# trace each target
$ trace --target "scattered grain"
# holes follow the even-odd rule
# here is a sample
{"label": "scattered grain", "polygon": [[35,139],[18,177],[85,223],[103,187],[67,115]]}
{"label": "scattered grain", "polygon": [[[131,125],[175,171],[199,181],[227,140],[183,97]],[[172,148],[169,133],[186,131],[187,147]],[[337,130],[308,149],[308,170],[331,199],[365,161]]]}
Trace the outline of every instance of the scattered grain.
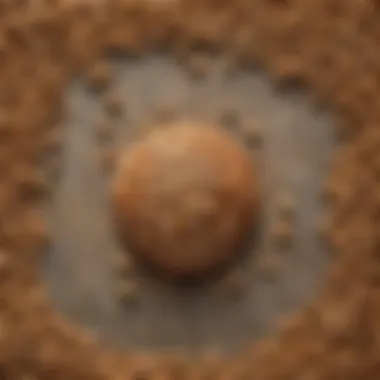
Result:
{"label": "scattered grain", "polygon": [[97,128],[97,136],[100,143],[105,143],[110,141],[114,136],[115,131],[115,127],[114,122],[108,120],[100,123]]}
{"label": "scattered grain", "polygon": [[104,109],[107,115],[112,118],[119,117],[122,115],[124,107],[124,102],[119,93],[110,91],[112,92],[109,92],[105,95],[103,105],[104,103]]}
{"label": "scattered grain", "polygon": [[224,278],[217,285],[218,289],[223,293],[221,294],[231,297],[236,298],[240,298],[244,294],[247,289],[247,281],[246,276],[243,271],[238,269],[235,269],[230,272],[226,274]]}
{"label": "scattered grain", "polygon": [[121,302],[124,306],[129,306],[136,305],[136,301],[137,302],[139,297],[140,289],[138,282],[134,281],[136,280],[123,280],[119,282],[118,289],[118,295]]}
{"label": "scattered grain", "polygon": [[274,281],[278,279],[280,270],[280,265],[281,261],[280,261],[279,257],[273,254],[266,253],[259,257],[258,264],[258,269],[261,276],[268,281]]}
{"label": "scattered grain", "polygon": [[263,133],[258,122],[254,121],[249,121],[251,122],[244,122],[242,126],[242,132],[244,140],[250,148],[251,147],[259,147],[262,145],[263,141]]}
{"label": "scattered grain", "polygon": [[276,221],[275,222],[272,232],[272,236],[273,240],[277,247],[282,248],[289,248],[293,242],[294,238],[294,230],[293,223],[288,220],[284,219],[280,219]]}
{"label": "scattered grain", "polygon": [[133,274],[136,269],[136,264],[132,254],[127,251],[118,251],[115,253],[113,253],[112,258],[114,270],[123,277],[126,276]]}
{"label": "scattered grain", "polygon": [[152,116],[152,120],[151,125],[155,124],[159,124],[171,122],[175,120],[178,115],[178,107],[174,104],[163,104],[156,106],[156,107],[153,111]]}
{"label": "scattered grain", "polygon": [[200,80],[205,78],[210,68],[211,63],[210,58],[210,57],[205,55],[199,54],[194,54],[189,57],[189,58],[187,62],[186,68],[190,76],[193,80]]}
{"label": "scattered grain", "polygon": [[236,108],[230,107],[226,107],[223,111],[222,109],[219,119],[220,124],[228,130],[234,130],[240,126],[240,116],[239,112]]}
{"label": "scattered grain", "polygon": [[100,92],[106,90],[110,85],[111,80],[112,76],[111,75],[111,71],[108,62],[101,60],[97,60],[90,68],[87,73],[87,83],[89,88],[93,91]]}
{"label": "scattered grain", "polygon": [[296,205],[294,197],[291,194],[287,193],[283,193],[278,196],[277,203],[278,213],[279,211],[279,216],[287,220],[292,220],[294,216],[296,209]]}

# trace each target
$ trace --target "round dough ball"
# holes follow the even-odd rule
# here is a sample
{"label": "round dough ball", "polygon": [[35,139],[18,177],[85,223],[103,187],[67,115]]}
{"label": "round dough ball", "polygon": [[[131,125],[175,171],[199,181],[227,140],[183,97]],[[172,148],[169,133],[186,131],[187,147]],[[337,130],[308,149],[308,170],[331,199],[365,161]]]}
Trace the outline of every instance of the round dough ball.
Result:
{"label": "round dough ball", "polygon": [[112,203],[118,230],[137,257],[166,276],[175,277],[196,277],[205,275],[218,270],[237,260],[240,255],[242,247],[257,218],[259,201],[257,181],[250,157],[243,147],[227,133],[205,125],[182,122],[154,130],[142,140],[135,143],[124,151],[116,171],[111,192]]}

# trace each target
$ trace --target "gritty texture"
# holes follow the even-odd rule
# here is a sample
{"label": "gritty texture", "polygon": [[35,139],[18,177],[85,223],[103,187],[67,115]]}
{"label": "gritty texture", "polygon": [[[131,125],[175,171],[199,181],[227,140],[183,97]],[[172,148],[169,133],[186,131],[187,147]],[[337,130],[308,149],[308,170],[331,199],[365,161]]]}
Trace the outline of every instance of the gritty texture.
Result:
{"label": "gritty texture", "polygon": [[[190,0],[171,2],[110,1],[90,3],[50,1],[37,2],[1,2],[0,57],[0,85],[1,105],[7,118],[1,149],[8,162],[1,176],[2,186],[0,241],[2,250],[9,260],[0,279],[2,309],[1,316],[0,369],[2,378],[69,379],[112,379],[209,377],[238,379],[258,377],[262,380],[278,380],[300,378],[333,379],[378,379],[380,374],[379,303],[379,157],[380,151],[378,79],[380,75],[380,57],[377,47],[379,35],[379,4],[372,0],[354,2],[261,0],[255,2]],[[238,355],[228,358],[217,355],[206,355],[196,364],[176,354],[149,354],[111,350],[101,346],[95,336],[64,321],[51,306],[37,274],[37,267],[47,234],[39,223],[42,217],[34,208],[41,205],[39,197],[25,192],[18,182],[12,181],[12,173],[25,162],[33,172],[38,168],[41,139],[62,116],[63,90],[71,77],[86,70],[105,52],[143,53],[162,45],[179,55],[192,48],[210,46],[234,57],[233,61],[246,68],[258,63],[265,67],[272,79],[284,89],[289,83],[304,84],[309,90],[319,108],[328,105],[337,114],[342,149],[335,153],[330,174],[339,191],[329,206],[332,217],[329,233],[329,243],[336,254],[323,287],[302,311],[292,315],[279,326],[278,334],[248,347]]]}

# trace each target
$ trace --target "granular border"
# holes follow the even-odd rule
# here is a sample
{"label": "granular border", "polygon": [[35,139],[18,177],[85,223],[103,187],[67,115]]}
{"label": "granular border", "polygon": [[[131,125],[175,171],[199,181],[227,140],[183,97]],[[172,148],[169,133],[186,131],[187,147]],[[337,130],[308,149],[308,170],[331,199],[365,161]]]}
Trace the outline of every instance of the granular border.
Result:
{"label": "granular border", "polygon": [[[379,5],[375,0],[350,1],[306,0],[185,0],[161,2],[110,0],[90,4],[55,0],[0,2],[0,186],[0,245],[1,249],[0,276],[1,333],[0,346],[0,377],[7,379],[27,378],[46,379],[82,379],[173,378],[186,377],[252,379],[376,379],[380,374],[380,292],[379,238],[380,180],[380,97],[378,93],[380,73],[380,54],[376,46],[380,36]],[[50,186],[38,176],[41,161],[51,149],[51,135],[63,112],[63,90],[72,76],[85,73],[105,54],[129,54],[137,56],[160,49],[185,60],[193,49],[207,50],[211,49],[228,57],[233,65],[249,67],[262,66],[280,88],[299,82],[313,95],[316,105],[331,107],[339,118],[337,133],[342,141],[335,155],[331,175],[326,184],[326,195],[330,214],[326,236],[335,254],[324,289],[304,310],[283,323],[275,337],[246,348],[242,353],[226,360],[215,355],[206,355],[196,362],[172,355],[117,352],[101,348],[94,337],[65,322],[50,305],[38,276],[38,265],[47,234],[38,206]]]}

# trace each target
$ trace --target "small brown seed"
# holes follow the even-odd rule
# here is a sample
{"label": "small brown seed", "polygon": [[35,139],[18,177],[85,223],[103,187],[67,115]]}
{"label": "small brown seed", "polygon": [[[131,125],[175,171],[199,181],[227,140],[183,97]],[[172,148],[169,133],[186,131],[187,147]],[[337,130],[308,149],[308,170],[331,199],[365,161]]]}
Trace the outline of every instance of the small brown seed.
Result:
{"label": "small brown seed", "polygon": [[134,280],[128,280],[126,281],[121,281],[119,284],[118,288],[118,292],[119,298],[123,305],[128,306],[135,304],[137,302],[139,294],[139,284]]}
{"label": "small brown seed", "polygon": [[47,155],[56,154],[59,150],[61,147],[63,143],[63,139],[62,130],[57,128],[52,129],[54,130],[49,131],[49,133],[47,133],[45,138],[43,142],[43,149]]}
{"label": "small brown seed", "polygon": [[232,107],[227,107],[221,112],[219,121],[222,125],[224,127],[227,129],[231,129],[232,130],[240,126],[240,116],[238,110]]}
{"label": "small brown seed", "polygon": [[248,146],[253,147],[257,147],[261,145],[263,141],[263,135],[261,130],[259,126],[256,122],[252,122],[246,124],[242,126],[242,131],[243,137]]}
{"label": "small brown seed", "polygon": [[299,59],[293,59],[288,58],[280,60],[274,58],[273,63],[270,68],[270,73],[275,83],[280,87],[291,85],[298,84],[302,75],[301,63]]}
{"label": "small brown seed", "polygon": [[43,214],[42,210],[32,208],[27,211],[22,217],[22,219],[14,222],[9,227],[8,233],[11,235],[18,237],[18,241],[14,243],[18,245],[21,248],[26,249],[30,249],[36,253],[40,253],[48,245],[49,241],[49,229]]}
{"label": "small brown seed", "polygon": [[69,338],[72,338],[77,337],[78,332],[74,325],[66,320],[60,316],[56,316],[58,317],[54,318],[54,323],[55,325],[63,335]]}
{"label": "small brown seed", "polygon": [[100,123],[97,129],[97,134],[99,142],[104,143],[102,142],[107,142],[112,139],[112,138],[114,134],[114,124],[110,121],[105,121],[101,123]]}
{"label": "small brown seed", "polygon": [[123,276],[131,274],[135,269],[135,260],[134,260],[132,255],[128,252],[115,252],[112,257],[113,261],[113,265],[116,272]]}
{"label": "small brown seed", "polygon": [[293,241],[294,236],[294,232],[292,223],[290,221],[286,220],[278,219],[280,220],[276,221],[272,231],[272,237],[274,241],[274,242],[278,247],[285,248],[289,248]]}
{"label": "small brown seed", "polygon": [[52,188],[50,183],[46,177],[46,174],[41,170],[31,167],[27,165],[18,165],[13,172],[13,180],[15,185],[18,189],[22,196],[34,198],[45,196],[51,193]]}
{"label": "small brown seed", "polygon": [[210,59],[208,56],[199,54],[197,55],[192,55],[189,59],[187,63],[187,70],[190,76],[193,80],[197,80],[204,79],[210,67]]}
{"label": "small brown seed", "polygon": [[178,111],[177,107],[173,104],[161,104],[163,105],[158,105],[154,110],[152,114],[152,124],[161,123],[165,123],[173,121],[177,117]]}
{"label": "small brown seed", "polygon": [[341,184],[338,182],[329,179],[324,183],[323,190],[323,197],[326,202],[330,203],[334,203],[339,199],[343,192],[343,188]]}
{"label": "small brown seed", "polygon": [[247,280],[244,274],[241,270],[235,269],[226,275],[220,282],[218,287],[223,293],[233,297],[241,297],[244,292],[247,288],[246,280]]}
{"label": "small brown seed", "polygon": [[223,64],[222,71],[224,78],[229,79],[235,77],[236,75],[239,71],[239,65],[237,61],[236,57],[235,57],[231,55],[226,57]]}
{"label": "small brown seed", "polygon": [[97,92],[103,91],[110,85],[111,79],[111,72],[109,66],[107,62],[102,60],[98,60],[90,68],[87,73],[87,83],[90,89]]}
{"label": "small brown seed", "polygon": [[280,265],[280,260],[276,255],[272,254],[265,253],[262,257],[259,258],[258,267],[260,275],[265,279],[269,281],[273,281],[277,279],[279,275]]}
{"label": "small brown seed", "polygon": [[114,92],[110,92],[104,97],[104,101],[103,103],[106,114],[110,117],[120,117],[123,112],[123,108],[124,103],[122,98],[121,98],[120,94]]}
{"label": "small brown seed", "polygon": [[147,122],[143,123],[136,128],[134,136],[137,139],[143,138],[147,137],[150,133],[158,129],[159,127],[160,126],[156,123],[149,121],[145,121]]}
{"label": "small brown seed", "polygon": [[287,219],[291,219],[294,217],[295,209],[295,202],[294,197],[290,194],[286,193],[279,195],[277,202],[278,211],[281,217],[283,217]]}
{"label": "small brown seed", "polygon": [[96,331],[88,330],[84,330],[86,331],[81,331],[81,333],[77,335],[77,337],[81,343],[85,345],[86,346],[92,346],[97,342],[99,338],[97,333]]}

